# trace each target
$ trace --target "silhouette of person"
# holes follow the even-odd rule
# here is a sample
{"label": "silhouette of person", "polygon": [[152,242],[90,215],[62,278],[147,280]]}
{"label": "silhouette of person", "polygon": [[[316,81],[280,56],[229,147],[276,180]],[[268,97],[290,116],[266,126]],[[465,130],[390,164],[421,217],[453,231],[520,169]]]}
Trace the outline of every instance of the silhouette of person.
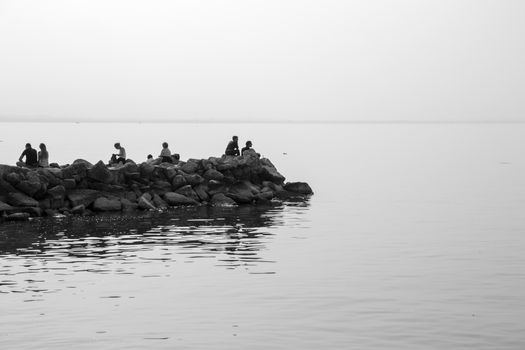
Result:
{"label": "silhouette of person", "polygon": [[167,142],[163,142],[162,147],[164,148],[161,150],[160,157],[162,158],[162,162],[172,163],[171,152],[168,147],[168,143]]}
{"label": "silhouette of person", "polygon": [[[37,154],[37,150],[33,149],[30,143],[26,143],[25,148],[20,157],[19,156],[19,161],[16,165],[24,165],[30,167],[35,167],[38,165]],[[22,161],[25,156],[25,162]]]}
{"label": "silhouette of person", "polygon": [[246,144],[246,146],[242,148],[241,153],[241,155],[243,155],[245,151],[250,150],[252,146],[252,142],[251,141],[247,141]]}
{"label": "silhouette of person", "polygon": [[230,140],[226,148],[225,153],[226,155],[235,156],[239,156],[240,154],[238,144],[238,138],[237,136],[233,136],[231,142]]}
{"label": "silhouette of person", "polygon": [[46,146],[43,142],[39,145],[40,151],[38,151],[38,166],[41,167],[49,167],[49,154],[47,150]]}
{"label": "silhouette of person", "polygon": [[120,143],[115,143],[114,145],[115,149],[119,150],[119,153],[117,154],[113,154],[112,159],[113,162],[116,163],[120,163],[124,164],[126,160],[126,153],[125,148],[120,145]]}

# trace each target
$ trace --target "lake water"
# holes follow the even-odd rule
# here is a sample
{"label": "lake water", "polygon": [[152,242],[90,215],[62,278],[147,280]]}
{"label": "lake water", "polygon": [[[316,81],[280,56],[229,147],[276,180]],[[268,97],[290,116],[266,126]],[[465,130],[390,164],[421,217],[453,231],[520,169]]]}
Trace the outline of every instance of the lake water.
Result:
{"label": "lake water", "polygon": [[138,213],[132,216],[108,215],[85,219],[40,219],[25,223],[8,223],[0,226],[0,345],[2,349],[455,349],[525,349],[525,125],[519,124],[48,124],[13,124],[1,125],[0,163],[14,164],[26,142],[47,144],[52,162],[68,163],[77,158],[107,161],[117,140],[127,149],[128,157],[140,162],[150,153],[159,154],[163,140],[184,159],[221,155],[231,134],[239,134],[241,144],[249,138],[258,152],[269,158],[289,181],[307,181],[316,193],[307,204],[292,203],[270,208],[240,207],[236,209],[188,208],[161,213]]}

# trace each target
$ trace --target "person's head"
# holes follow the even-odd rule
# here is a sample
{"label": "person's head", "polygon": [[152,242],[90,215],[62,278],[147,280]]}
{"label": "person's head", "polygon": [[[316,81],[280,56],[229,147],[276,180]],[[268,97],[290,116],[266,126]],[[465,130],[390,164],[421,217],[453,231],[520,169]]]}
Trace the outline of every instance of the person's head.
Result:
{"label": "person's head", "polygon": [[167,142],[163,142],[162,145],[163,148],[168,148],[168,143]]}
{"label": "person's head", "polygon": [[251,141],[247,141],[246,143],[246,147],[251,147],[252,146],[252,142]]}
{"label": "person's head", "polygon": [[46,151],[46,145],[43,143],[42,142],[39,146],[39,147],[42,151]]}
{"label": "person's head", "polygon": [[147,159],[152,159],[153,157],[150,153],[147,157]]}
{"label": "person's head", "polygon": [[32,148],[30,143],[26,143],[25,148],[27,149],[31,149]]}
{"label": "person's head", "polygon": [[121,147],[120,142],[119,144],[118,142],[114,144],[114,146],[116,149],[120,149]]}
{"label": "person's head", "polygon": [[238,140],[238,136],[233,136],[232,139],[233,141],[237,142]]}

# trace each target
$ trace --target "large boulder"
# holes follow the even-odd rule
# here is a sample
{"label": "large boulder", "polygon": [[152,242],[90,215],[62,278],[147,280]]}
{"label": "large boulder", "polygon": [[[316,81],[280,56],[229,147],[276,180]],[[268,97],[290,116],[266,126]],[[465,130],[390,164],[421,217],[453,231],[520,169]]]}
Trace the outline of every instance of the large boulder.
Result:
{"label": "large boulder", "polygon": [[209,196],[207,192],[207,186],[203,184],[196,185],[198,186],[193,187],[193,189],[201,201],[207,201],[209,200]]}
{"label": "large boulder", "polygon": [[98,161],[94,166],[89,169],[87,174],[90,179],[98,181],[107,184],[111,182],[112,176],[111,172],[110,171],[106,166],[102,160]]}
{"label": "large boulder", "polygon": [[74,207],[80,205],[88,206],[96,200],[99,196],[99,191],[90,189],[77,189],[67,193],[67,197],[71,203],[71,206]]}
{"label": "large boulder", "polygon": [[188,184],[186,179],[184,175],[179,174],[174,177],[172,181],[172,189],[174,189],[175,190]]}
{"label": "large boulder", "polygon": [[229,197],[226,196],[222,193],[217,193],[213,195],[211,199],[210,204],[216,206],[237,206],[237,204],[234,200]]}
{"label": "large boulder", "polygon": [[84,162],[78,162],[70,165],[62,169],[62,175],[64,179],[74,178],[76,177],[81,179],[85,177],[87,173],[88,168],[88,164]]}
{"label": "large boulder", "polygon": [[40,182],[33,179],[34,180],[26,180],[20,181],[17,185],[16,183],[16,188],[20,190],[22,192],[32,197],[42,188],[42,184]]}
{"label": "large boulder", "polygon": [[139,170],[141,178],[146,179],[150,179],[152,176],[155,170],[155,166],[151,164],[144,162],[139,165]]}
{"label": "large boulder", "polygon": [[14,208],[10,205],[1,201],[0,202],[0,212],[9,211],[13,210]]}
{"label": "large boulder", "polygon": [[154,182],[151,187],[155,192],[159,194],[163,194],[172,190],[172,186],[171,183],[168,182],[163,180],[158,180]]}
{"label": "large boulder", "polygon": [[314,193],[313,192],[311,188],[307,183],[303,182],[289,182],[284,185],[284,189],[288,191],[305,195],[309,195]]}
{"label": "large boulder", "polygon": [[258,192],[256,188],[250,182],[246,181],[241,181],[243,182],[238,182],[232,185],[229,189],[226,195],[234,200],[238,203],[251,203],[255,198],[255,196]]}
{"label": "large boulder", "polygon": [[186,173],[188,174],[192,174],[196,172],[199,168],[199,165],[197,161],[192,159],[190,160],[181,166],[181,170]]}
{"label": "large boulder", "polygon": [[[155,205],[151,203],[150,199],[149,199],[144,195],[143,195],[139,198],[138,203],[138,208],[145,210],[156,210],[156,209]],[[151,196],[150,197],[151,199]]]}
{"label": "large boulder", "polygon": [[168,205],[158,194],[154,194],[153,197],[153,204],[157,207],[155,208],[162,209],[167,209]]}
{"label": "large boulder", "polygon": [[260,161],[261,167],[259,174],[260,178],[264,180],[268,180],[274,183],[279,184],[283,184],[285,180],[285,177],[279,173],[275,167],[271,162],[270,160],[266,158],[262,158]]}
{"label": "large boulder", "polygon": [[0,177],[0,195],[6,195],[13,192],[17,192],[17,190],[11,184]]}
{"label": "large boulder", "polygon": [[224,180],[224,175],[220,172],[214,169],[208,169],[203,175],[203,177],[207,180],[213,180],[218,181],[220,182]]}
{"label": "large boulder", "polygon": [[194,186],[202,183],[203,181],[204,183],[204,178],[197,174],[189,174],[185,175],[185,177],[187,184]]}
{"label": "large boulder", "polygon": [[190,185],[186,185],[176,190],[175,192],[185,196],[194,200],[198,202],[200,199],[199,197]]}
{"label": "large boulder", "polygon": [[118,199],[110,199],[103,197],[98,197],[93,203],[93,210],[98,211],[120,211],[121,209],[121,201]]}
{"label": "large boulder", "polygon": [[30,197],[22,193],[18,192],[16,192],[8,194],[7,199],[7,203],[13,206],[18,207],[37,207],[39,206],[39,202],[33,198]]}
{"label": "large boulder", "polygon": [[195,205],[199,203],[193,199],[176,192],[169,192],[164,194],[164,198],[167,203],[171,206],[188,205]]}

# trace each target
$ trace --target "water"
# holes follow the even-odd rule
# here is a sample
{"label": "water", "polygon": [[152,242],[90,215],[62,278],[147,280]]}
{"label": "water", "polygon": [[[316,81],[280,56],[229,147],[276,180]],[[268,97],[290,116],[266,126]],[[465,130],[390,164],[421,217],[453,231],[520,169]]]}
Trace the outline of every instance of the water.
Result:
{"label": "water", "polygon": [[132,217],[110,215],[87,219],[35,220],[29,224],[10,223],[0,227],[1,253],[0,278],[0,345],[7,349],[123,348],[260,349],[523,349],[525,344],[524,308],[525,189],[524,124],[367,125],[205,124],[136,125],[100,124],[45,125],[3,124],[1,164],[18,157],[24,142],[46,142],[54,160],[64,164],[78,158],[107,160],[113,142],[120,141],[135,160],[157,150],[165,139],[182,158],[220,155],[231,134],[239,134],[241,141],[252,139],[256,150],[271,159],[280,171],[292,181],[308,181],[316,193],[307,204],[291,203],[272,208],[243,207],[236,209],[185,208],[164,213],[140,213]]}

